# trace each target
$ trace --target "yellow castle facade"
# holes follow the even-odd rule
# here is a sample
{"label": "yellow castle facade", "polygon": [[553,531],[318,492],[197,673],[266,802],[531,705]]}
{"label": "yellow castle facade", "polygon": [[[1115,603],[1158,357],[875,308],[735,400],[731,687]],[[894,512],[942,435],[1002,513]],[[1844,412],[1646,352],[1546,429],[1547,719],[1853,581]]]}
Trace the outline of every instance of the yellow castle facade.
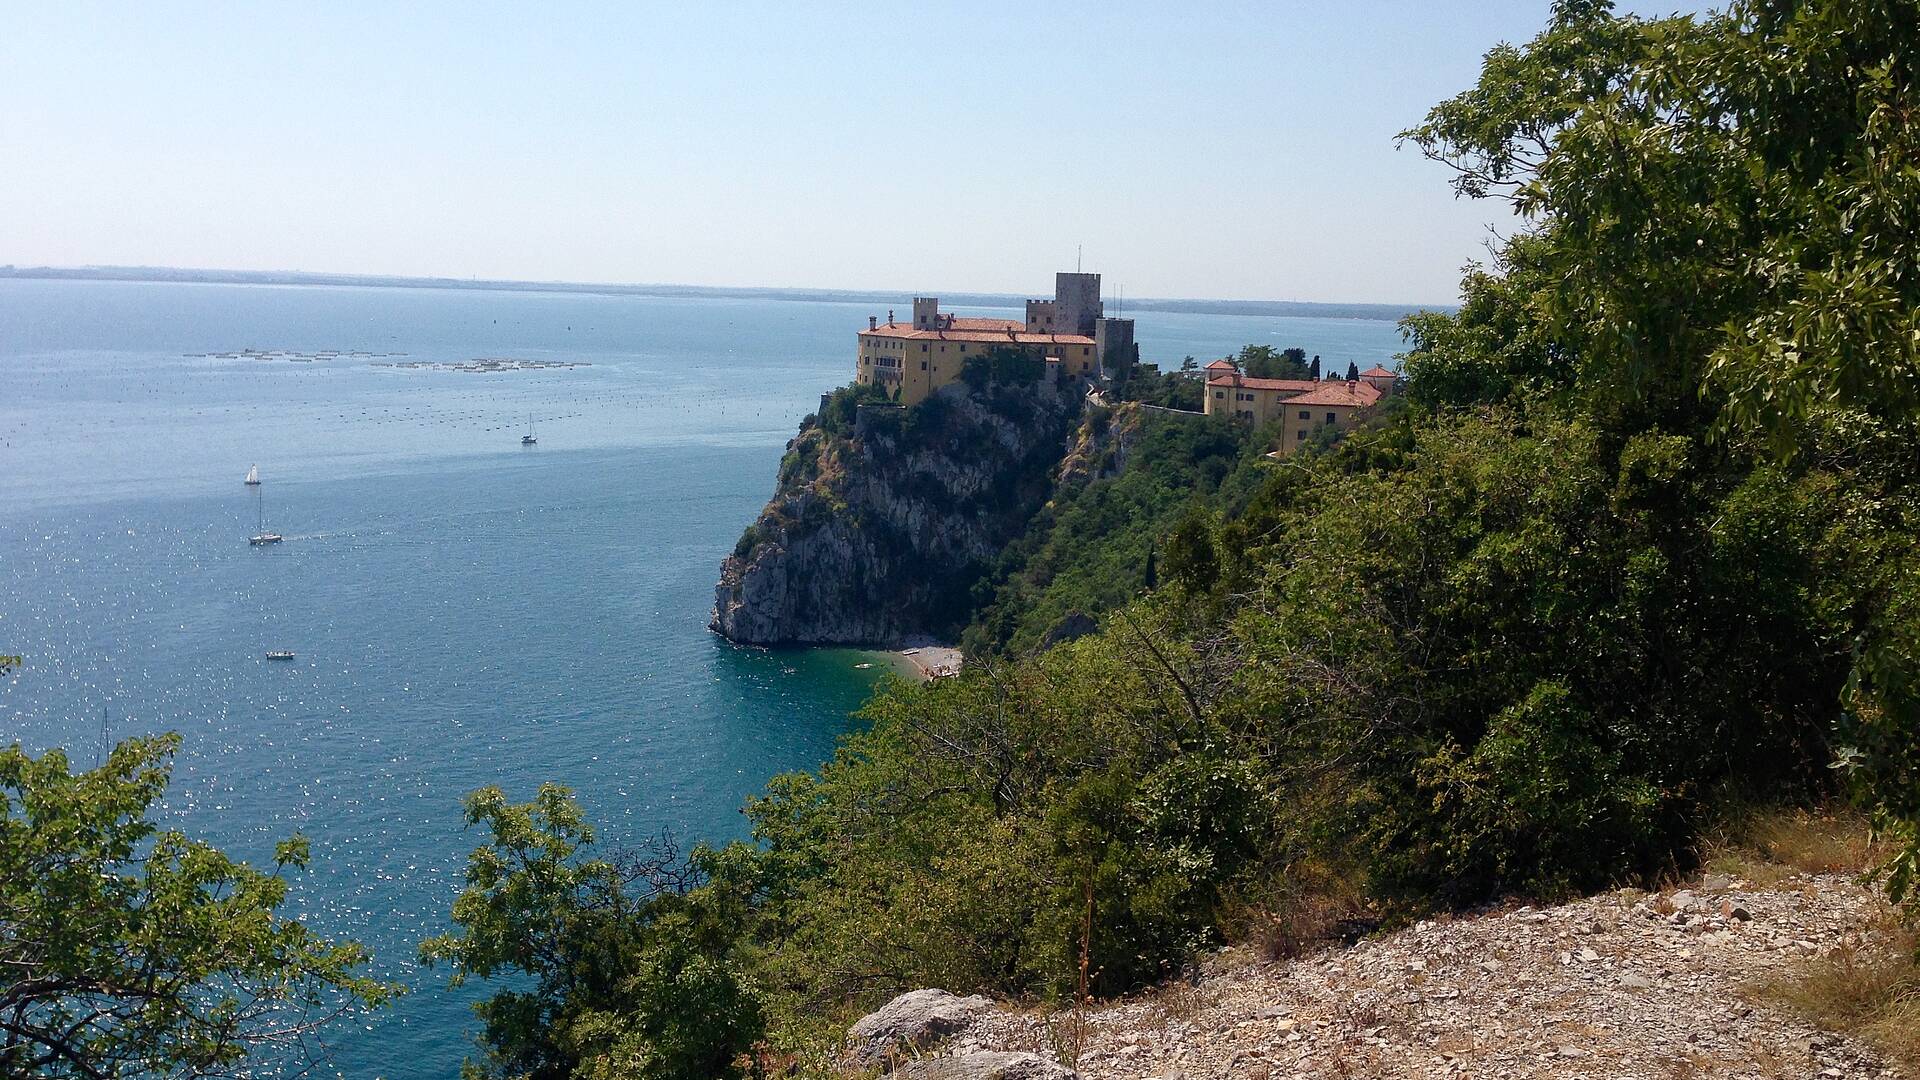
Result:
{"label": "yellow castle facade", "polygon": [[959,378],[967,360],[1000,349],[1013,349],[1044,361],[1056,377],[1094,377],[1100,375],[1107,350],[1133,344],[1132,320],[1105,318],[1098,274],[1059,273],[1053,300],[1028,300],[1025,320],[962,317],[940,311],[936,297],[917,297],[912,302],[912,320],[901,323],[890,311],[884,324],[876,316],[869,319],[869,327],[858,334],[856,382],[879,387],[901,405],[914,405]]}
{"label": "yellow castle facade", "polygon": [[1283,455],[1296,451],[1323,428],[1347,429],[1395,389],[1397,378],[1395,373],[1377,365],[1354,380],[1275,379],[1244,376],[1230,360],[1216,360],[1204,369],[1206,380],[1204,412],[1209,415],[1224,415],[1260,426],[1277,421],[1283,421],[1276,452]]}

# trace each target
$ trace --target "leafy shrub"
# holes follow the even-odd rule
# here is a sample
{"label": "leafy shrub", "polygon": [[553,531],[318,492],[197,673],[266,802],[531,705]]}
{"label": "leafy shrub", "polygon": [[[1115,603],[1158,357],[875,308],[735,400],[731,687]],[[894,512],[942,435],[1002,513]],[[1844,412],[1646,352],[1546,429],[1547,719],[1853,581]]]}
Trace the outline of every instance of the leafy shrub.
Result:
{"label": "leafy shrub", "polygon": [[741,1061],[765,1029],[759,997],[732,962],[730,932],[715,919],[701,873],[664,840],[654,850],[589,857],[596,836],[566,788],[546,783],[529,804],[509,804],[498,788],[476,790],[465,802],[469,825],[486,825],[491,838],[469,856],[465,886],[451,912],[459,931],[430,939],[420,947],[423,962],[450,966],[453,987],[473,978],[511,977],[510,985],[474,1007],[484,1023],[484,1058],[467,1062],[466,1075],[554,1079],[636,1077],[646,1080],[705,1080],[743,1075]]}
{"label": "leafy shrub", "polygon": [[852,438],[856,411],[861,404],[890,402],[891,398],[887,391],[876,385],[854,383],[836,389],[828,394],[821,409],[817,414],[819,429],[842,438]]}

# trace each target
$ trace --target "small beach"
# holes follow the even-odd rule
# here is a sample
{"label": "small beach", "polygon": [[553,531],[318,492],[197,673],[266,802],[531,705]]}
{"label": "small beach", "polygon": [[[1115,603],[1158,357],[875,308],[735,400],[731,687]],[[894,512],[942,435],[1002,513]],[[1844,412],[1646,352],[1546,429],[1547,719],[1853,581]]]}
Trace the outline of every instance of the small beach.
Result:
{"label": "small beach", "polygon": [[900,650],[898,654],[923,681],[957,675],[963,663],[963,657],[960,649],[944,646],[921,646]]}

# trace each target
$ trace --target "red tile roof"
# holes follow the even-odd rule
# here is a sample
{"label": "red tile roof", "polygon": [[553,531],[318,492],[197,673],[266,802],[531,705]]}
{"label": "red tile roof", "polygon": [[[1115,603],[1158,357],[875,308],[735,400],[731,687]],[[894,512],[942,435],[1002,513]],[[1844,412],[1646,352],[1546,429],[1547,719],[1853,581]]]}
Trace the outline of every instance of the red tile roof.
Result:
{"label": "red tile roof", "polygon": [[1363,377],[1397,377],[1396,373],[1387,369],[1377,364],[1372,368],[1359,374]]}
{"label": "red tile roof", "polygon": [[1024,331],[1026,325],[1023,321],[993,318],[949,316],[943,319],[945,329],[960,330],[1007,330]]}
{"label": "red tile roof", "polygon": [[1235,386],[1246,389],[1260,389],[1304,393],[1319,388],[1322,384],[1313,380],[1259,378],[1229,374],[1212,376],[1208,380],[1208,386]]}
{"label": "red tile roof", "polygon": [[1314,391],[1292,398],[1286,399],[1285,404],[1345,407],[1366,407],[1375,404],[1381,396],[1381,391],[1370,384],[1359,382],[1351,383],[1328,381]]}
{"label": "red tile roof", "polygon": [[1325,381],[1254,378],[1231,374],[1223,376],[1217,375],[1208,379],[1208,386],[1213,387],[1279,391],[1287,395],[1280,399],[1287,404],[1322,405],[1341,407],[1368,407],[1378,402],[1383,393],[1379,388],[1366,382]]}
{"label": "red tile roof", "polygon": [[1206,365],[1204,370],[1209,371],[1237,371],[1235,365],[1229,360],[1223,358],[1213,361]]}
{"label": "red tile roof", "polygon": [[1025,344],[1093,345],[1094,339],[1084,335],[1037,333],[1025,333],[1023,322],[1012,320],[956,318],[952,320],[953,328],[941,330],[918,330],[909,323],[893,322],[859,332],[860,336],[884,337],[894,339],[958,341],[965,342]]}

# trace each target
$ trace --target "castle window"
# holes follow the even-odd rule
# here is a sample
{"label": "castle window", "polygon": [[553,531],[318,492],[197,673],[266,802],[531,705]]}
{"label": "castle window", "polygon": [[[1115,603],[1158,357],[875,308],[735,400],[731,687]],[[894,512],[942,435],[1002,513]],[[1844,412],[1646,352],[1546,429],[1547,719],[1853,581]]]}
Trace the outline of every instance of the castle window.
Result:
{"label": "castle window", "polygon": [[1299,419],[1304,420],[1310,419],[1310,411],[1306,410],[1300,410],[1299,415]]}
{"label": "castle window", "polygon": [[921,370],[926,371],[928,368],[928,363],[924,359],[921,363]]}
{"label": "castle window", "polygon": [[1326,423],[1333,424],[1337,422],[1337,414],[1331,411],[1326,414]]}
{"label": "castle window", "polygon": [[1308,432],[1304,429],[1299,429],[1296,434],[1296,441],[1302,442],[1306,439]]}

